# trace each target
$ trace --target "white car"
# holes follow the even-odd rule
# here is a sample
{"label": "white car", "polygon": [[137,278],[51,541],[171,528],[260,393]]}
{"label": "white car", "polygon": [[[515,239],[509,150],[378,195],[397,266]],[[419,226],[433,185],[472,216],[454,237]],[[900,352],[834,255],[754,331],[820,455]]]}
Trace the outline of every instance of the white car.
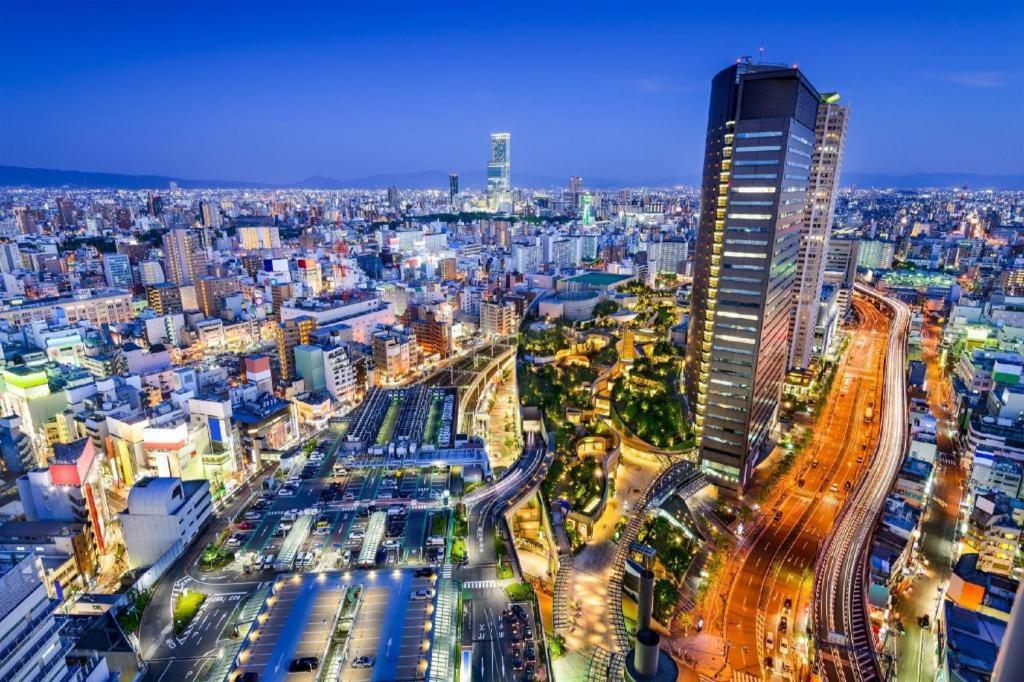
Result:
{"label": "white car", "polygon": [[295,491],[287,487],[283,487],[278,494],[281,497],[290,497],[295,495]]}
{"label": "white car", "polygon": [[393,499],[394,495],[390,492],[383,492],[378,495],[378,498],[384,500],[388,500]]}
{"label": "white car", "polygon": [[392,549],[396,549],[400,546],[400,542],[396,539],[389,539],[384,542],[383,545],[385,548]]}
{"label": "white car", "polygon": [[435,594],[435,590],[431,588],[427,588],[423,589],[418,589],[409,596],[412,601],[421,601],[433,599]]}
{"label": "white car", "polygon": [[348,536],[350,540],[361,540],[365,537],[365,533],[362,531],[351,531]]}
{"label": "white car", "polygon": [[372,668],[375,661],[373,657],[365,656],[359,656],[354,659],[352,663],[352,668]]}

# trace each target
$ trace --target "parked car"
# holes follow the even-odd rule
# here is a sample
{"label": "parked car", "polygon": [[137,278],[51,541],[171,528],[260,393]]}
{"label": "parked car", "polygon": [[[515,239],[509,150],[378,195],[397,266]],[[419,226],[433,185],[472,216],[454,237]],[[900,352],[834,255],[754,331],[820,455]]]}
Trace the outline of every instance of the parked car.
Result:
{"label": "parked car", "polygon": [[431,588],[427,588],[423,589],[418,589],[410,595],[410,599],[414,601],[421,601],[433,599],[435,594],[435,590]]}
{"label": "parked car", "polygon": [[352,660],[352,668],[372,668],[375,662],[375,658],[363,655],[365,656],[359,656]]}
{"label": "parked car", "polygon": [[289,672],[310,672],[317,669],[319,664],[318,657],[308,656],[293,659],[289,666]]}

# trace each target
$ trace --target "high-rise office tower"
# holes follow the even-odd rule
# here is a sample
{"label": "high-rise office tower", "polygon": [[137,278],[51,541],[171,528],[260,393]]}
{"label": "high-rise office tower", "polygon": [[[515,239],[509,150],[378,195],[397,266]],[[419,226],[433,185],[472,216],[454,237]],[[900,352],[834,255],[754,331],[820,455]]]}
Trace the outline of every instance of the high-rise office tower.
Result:
{"label": "high-rise office tower", "polygon": [[573,209],[578,208],[583,189],[583,182],[581,176],[571,176],[569,180],[566,202],[569,207]]}
{"label": "high-rise office tower", "polygon": [[511,194],[510,171],[510,133],[492,133],[491,138],[491,154],[487,169],[487,190],[489,206],[493,209],[498,209],[502,204],[510,201]]}
{"label": "high-rise office tower", "polygon": [[108,286],[112,288],[123,289],[130,289],[132,286],[132,272],[129,257],[123,254],[113,253],[108,253],[103,255],[103,268],[106,281]]}
{"label": "high-rise office tower", "polygon": [[849,107],[838,103],[838,93],[825,94],[818,107],[815,129],[815,142],[808,188],[807,210],[805,214],[799,252],[792,327],[789,366],[805,369],[811,362],[828,246],[835,209],[840,170],[845,146]]}
{"label": "high-rise office tower", "polygon": [[400,208],[400,201],[398,189],[394,186],[387,187],[387,202],[390,208],[395,209]]}
{"label": "high-rise office tower", "polygon": [[5,242],[0,244],[0,273],[11,273],[23,267],[19,246],[16,242]]}
{"label": "high-rise office tower", "polygon": [[194,232],[184,229],[172,229],[163,235],[163,248],[168,276],[172,282],[181,286],[192,284],[198,276],[205,275],[207,262],[205,254]]}
{"label": "high-rise office tower", "polygon": [[56,201],[61,225],[66,227],[70,227],[76,225],[77,215],[77,211],[74,201],[69,197],[58,197]]}
{"label": "high-rise office tower", "polygon": [[150,307],[160,316],[184,312],[184,306],[182,298],[181,287],[169,282],[160,282],[146,287],[147,300]]}
{"label": "high-rise office tower", "polygon": [[459,175],[453,172],[449,174],[449,206],[455,206],[455,198],[459,193]]}
{"label": "high-rise office tower", "polygon": [[200,201],[200,215],[202,224],[207,227],[219,228],[222,224],[222,218],[219,208],[214,204],[209,201]]}
{"label": "high-rise office tower", "polygon": [[138,263],[138,267],[140,283],[144,286],[148,286],[154,284],[163,283],[165,280],[163,269],[159,261],[153,260],[145,260]]}
{"label": "high-rise office tower", "polygon": [[23,234],[37,234],[40,232],[33,213],[27,206],[15,206],[14,211],[15,220],[19,232]]}
{"label": "high-rise office tower", "polygon": [[225,299],[239,290],[239,283],[237,278],[233,276],[216,277],[210,276],[203,276],[196,279],[195,285],[197,302],[200,310],[208,317],[214,318],[219,316]]}
{"label": "high-rise office tower", "polygon": [[792,293],[814,144],[814,132],[820,95],[798,69],[781,66],[736,63],[713,78],[706,141],[685,376],[686,391],[693,410],[701,468],[727,495],[741,493],[753,470],[769,450],[788,355]]}

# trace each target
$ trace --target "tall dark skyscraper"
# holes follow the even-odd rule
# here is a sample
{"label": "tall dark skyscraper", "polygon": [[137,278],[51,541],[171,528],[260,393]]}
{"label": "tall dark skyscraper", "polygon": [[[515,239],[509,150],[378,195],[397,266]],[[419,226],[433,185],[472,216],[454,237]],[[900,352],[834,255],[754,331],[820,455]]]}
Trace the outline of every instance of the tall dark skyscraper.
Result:
{"label": "tall dark skyscraper", "polygon": [[454,206],[455,202],[455,198],[459,193],[459,174],[453,172],[449,174],[449,205]]}
{"label": "tall dark skyscraper", "polygon": [[694,411],[701,467],[722,490],[741,493],[753,470],[769,450],[789,351],[790,319],[799,246],[807,200],[808,182],[820,95],[799,70],[783,66],[737,63],[713,78],[708,120],[685,376],[686,391]]}

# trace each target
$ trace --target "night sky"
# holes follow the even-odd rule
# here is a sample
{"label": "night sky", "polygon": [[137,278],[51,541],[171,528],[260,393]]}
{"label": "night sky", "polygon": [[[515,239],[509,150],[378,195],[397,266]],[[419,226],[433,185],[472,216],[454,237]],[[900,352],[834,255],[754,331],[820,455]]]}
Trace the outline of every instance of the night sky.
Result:
{"label": "night sky", "polygon": [[853,107],[846,170],[901,174],[917,172],[1024,173],[1024,68],[1021,61],[1024,2],[706,3],[609,3],[445,2],[287,3],[151,2],[111,3],[0,1],[0,163],[93,171],[153,173],[191,178],[288,182],[319,173],[337,178],[430,170],[483,171],[490,131],[511,131],[513,172],[563,177],[572,174],[636,182],[699,173],[710,79],[718,70],[765,45],[767,61],[798,64],[820,91],[838,90]]}

